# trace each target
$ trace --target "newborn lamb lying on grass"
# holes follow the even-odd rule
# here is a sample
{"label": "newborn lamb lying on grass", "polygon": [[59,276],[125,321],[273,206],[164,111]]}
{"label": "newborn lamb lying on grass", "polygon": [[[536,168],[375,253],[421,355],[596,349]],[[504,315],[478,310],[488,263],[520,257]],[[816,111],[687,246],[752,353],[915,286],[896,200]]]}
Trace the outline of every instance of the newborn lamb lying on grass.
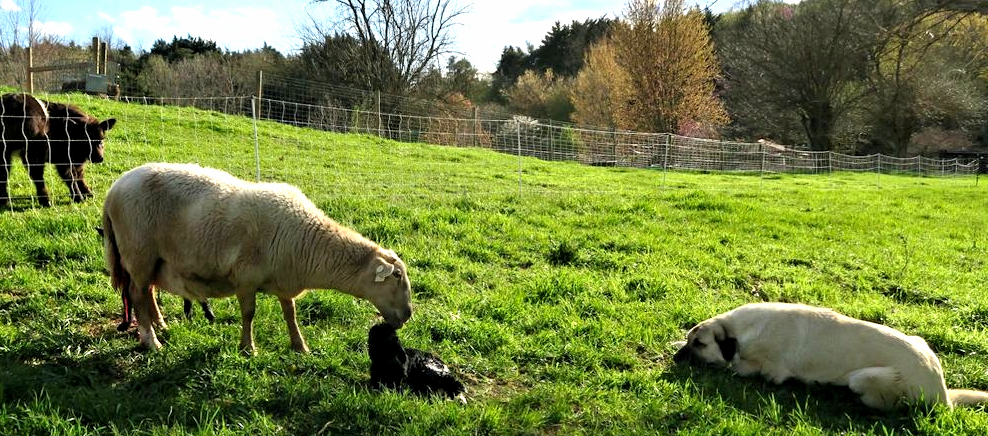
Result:
{"label": "newborn lamb lying on grass", "polygon": [[368,351],[371,361],[371,384],[375,386],[383,386],[394,389],[400,389],[404,383],[412,392],[423,395],[438,394],[451,398],[457,398],[462,402],[466,402],[463,397],[464,387],[452,374],[448,367],[436,355],[413,348],[404,348],[401,344],[395,329],[386,323],[374,325],[370,330],[368,340]]}

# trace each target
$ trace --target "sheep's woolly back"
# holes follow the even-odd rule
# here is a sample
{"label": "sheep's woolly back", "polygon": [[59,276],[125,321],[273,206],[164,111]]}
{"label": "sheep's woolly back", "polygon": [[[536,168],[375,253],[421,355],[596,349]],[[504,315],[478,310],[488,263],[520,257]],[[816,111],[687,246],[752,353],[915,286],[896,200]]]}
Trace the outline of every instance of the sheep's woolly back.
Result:
{"label": "sheep's woolly back", "polygon": [[122,256],[129,262],[128,269],[155,269],[158,262],[164,265],[158,273],[159,279],[175,283],[192,278],[210,289],[208,294],[188,289],[187,297],[200,298],[229,295],[220,293],[221,288],[253,288],[288,293],[308,288],[334,288],[346,291],[337,280],[356,273],[367,258],[380,249],[376,244],[330,219],[295,187],[281,183],[257,183],[241,180],[225,172],[192,164],[144,164],[124,174],[109,189],[103,212],[113,223],[103,223],[106,228],[114,225]]}

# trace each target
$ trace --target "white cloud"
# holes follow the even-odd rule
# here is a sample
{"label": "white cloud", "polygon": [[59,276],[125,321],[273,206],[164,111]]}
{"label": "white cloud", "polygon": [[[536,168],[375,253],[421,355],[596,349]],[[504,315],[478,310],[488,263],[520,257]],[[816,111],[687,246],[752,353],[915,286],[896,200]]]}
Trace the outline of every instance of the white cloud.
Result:
{"label": "white cloud", "polygon": [[97,16],[110,23],[116,23],[116,21],[113,17],[108,14],[104,12],[97,12]]}
{"label": "white cloud", "polygon": [[114,21],[112,16],[103,18],[115,23],[114,32],[120,39],[135,47],[142,41],[153,41],[159,39],[169,41],[175,36],[182,37],[186,36],[199,37],[216,42],[219,46],[233,51],[259,48],[266,42],[282,51],[292,49],[280,35],[272,34],[272,28],[276,31],[289,31],[280,27],[271,19],[280,15],[272,9],[244,7],[225,9],[209,9],[208,6],[176,7],[161,11],[148,5],[139,9],[121,12],[118,20]]}
{"label": "white cloud", "polygon": [[4,11],[13,12],[17,12],[21,10],[18,4],[13,0],[0,0],[0,10]]}
{"label": "white cloud", "polygon": [[73,31],[73,27],[70,23],[50,21],[44,22],[35,20],[34,25],[35,28],[40,34],[60,37],[64,37],[68,35]]}
{"label": "white cloud", "polygon": [[[457,47],[479,71],[494,72],[504,48],[509,45],[525,48],[527,42],[537,47],[556,21],[567,24],[575,20],[581,21],[604,16],[615,17],[624,6],[619,2],[576,2],[560,0],[499,0],[501,1],[475,2],[470,12],[463,17],[462,25],[456,28]],[[582,3],[591,3],[582,8]],[[533,14],[533,10],[543,12]],[[532,15],[536,19],[528,19]]]}

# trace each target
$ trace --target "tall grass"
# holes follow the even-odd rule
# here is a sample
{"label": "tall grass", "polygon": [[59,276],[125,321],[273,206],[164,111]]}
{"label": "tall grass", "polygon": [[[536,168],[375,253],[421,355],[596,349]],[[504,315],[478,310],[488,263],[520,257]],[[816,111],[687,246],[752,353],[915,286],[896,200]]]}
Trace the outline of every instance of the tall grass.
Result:
{"label": "tall grass", "polygon": [[[170,329],[162,335],[166,347],[156,352],[139,350],[134,332],[116,333],[122,307],[105,274],[100,243],[94,230],[107,186],[125,170],[151,160],[196,161],[254,178],[251,121],[192,109],[130,105],[80,99],[78,103],[101,118],[117,116],[104,164],[90,166],[87,176],[98,196],[79,206],[66,201],[61,183],[52,178],[49,189],[62,196],[51,209],[40,209],[24,197],[0,214],[0,434],[204,434],[830,434],[986,434],[988,417],[981,409],[907,409],[887,414],[865,409],[847,389],[739,378],[717,369],[673,366],[669,342],[683,338],[686,327],[748,301],[788,301],[821,305],[925,337],[943,361],[949,387],[988,389],[988,300],[985,296],[988,188],[972,179],[937,179],[851,174],[811,176],[690,174],[580,166],[523,159],[478,149],[458,149],[320,132],[269,123],[258,123],[262,179],[294,182],[333,218],[399,253],[410,268],[416,314],[399,335],[407,345],[438,353],[468,386],[467,405],[369,388],[366,333],[377,317],[370,303],[328,290],[313,291],[298,300],[299,321],[313,353],[292,354],[277,300],[261,295],[255,325],[259,355],[248,359],[238,353],[239,311],[235,299],[213,300],[217,323],[181,318],[181,299],[166,293],[160,297]],[[31,188],[21,168],[11,174],[15,195],[30,196]]]}

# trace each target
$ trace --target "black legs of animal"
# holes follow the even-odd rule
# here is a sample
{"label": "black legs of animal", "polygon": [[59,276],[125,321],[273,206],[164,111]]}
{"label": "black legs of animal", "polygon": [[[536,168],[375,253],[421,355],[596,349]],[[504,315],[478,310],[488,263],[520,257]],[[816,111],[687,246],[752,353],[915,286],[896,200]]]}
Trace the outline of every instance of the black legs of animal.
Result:
{"label": "black legs of animal", "polygon": [[56,165],[56,169],[64,182],[70,191],[71,197],[74,202],[81,202],[93,195],[91,190],[84,180],[84,165],[68,165],[63,164]]}
{"label": "black legs of animal", "polygon": [[284,318],[286,322],[290,338],[293,351],[307,353],[309,349],[306,344],[298,326],[296,316],[296,308],[294,298],[279,298],[283,313]]}
{"label": "black legs of animal", "polygon": [[47,160],[47,155],[42,155],[44,154],[33,151],[37,148],[29,150],[22,151],[22,159],[28,170],[29,175],[35,186],[38,199],[41,206],[46,207],[50,206],[49,194],[45,184],[44,175],[45,165]]}
{"label": "black legs of animal", "polygon": [[1,156],[3,160],[0,164],[0,208],[5,208],[8,204],[9,199],[8,194],[7,183],[9,175],[10,165],[10,158],[12,157],[6,148]]}
{"label": "black legs of animal", "polygon": [[[202,301],[198,303],[203,311],[205,317],[210,323],[214,322],[215,318],[214,314],[208,301]],[[191,319],[193,314],[192,309],[192,301],[188,299],[183,299],[183,313],[187,319]]]}

